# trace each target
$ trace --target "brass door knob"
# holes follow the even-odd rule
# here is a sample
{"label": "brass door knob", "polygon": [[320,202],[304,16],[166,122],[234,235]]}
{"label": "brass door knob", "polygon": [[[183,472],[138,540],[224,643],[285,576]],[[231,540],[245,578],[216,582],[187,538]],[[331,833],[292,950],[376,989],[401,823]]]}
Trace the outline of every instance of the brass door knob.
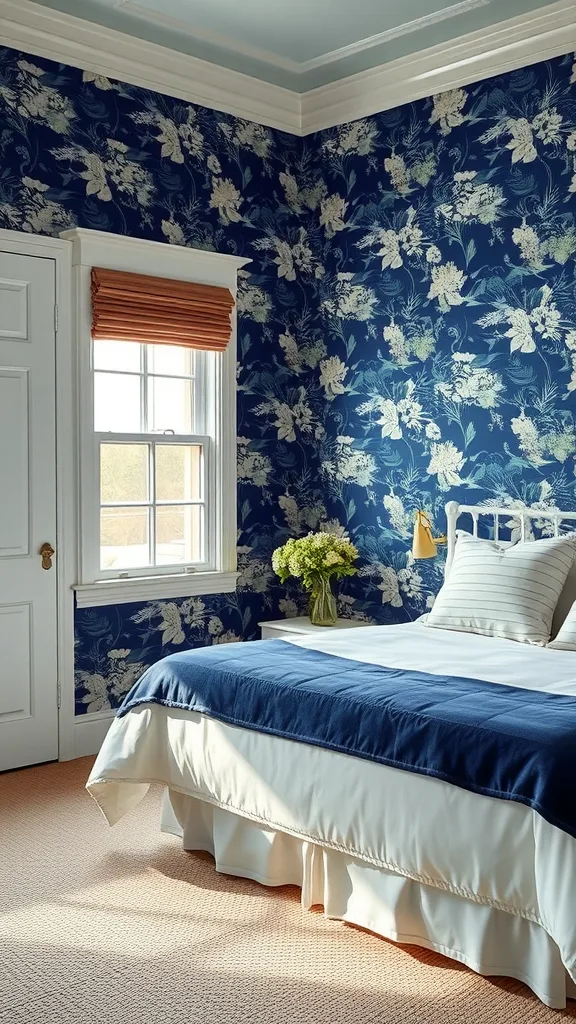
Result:
{"label": "brass door knob", "polygon": [[40,549],[40,553],[42,561],[42,567],[44,570],[48,570],[52,568],[52,557],[55,553],[54,548],[47,542],[42,545]]}

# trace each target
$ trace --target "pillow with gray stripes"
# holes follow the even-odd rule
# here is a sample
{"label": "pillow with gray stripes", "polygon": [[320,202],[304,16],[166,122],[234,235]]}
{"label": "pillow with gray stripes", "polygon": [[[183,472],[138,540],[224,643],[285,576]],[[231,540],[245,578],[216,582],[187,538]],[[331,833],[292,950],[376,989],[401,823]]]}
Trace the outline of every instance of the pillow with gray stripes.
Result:
{"label": "pillow with gray stripes", "polygon": [[498,543],[466,535],[459,535],[448,578],[442,587],[425,624],[429,627],[470,632],[545,646],[550,639],[552,619],[557,602],[574,559],[576,535],[520,543],[504,548]]}
{"label": "pillow with gray stripes", "polygon": [[551,649],[570,651],[576,652],[576,600],[573,604],[557,634],[554,638],[548,645]]}

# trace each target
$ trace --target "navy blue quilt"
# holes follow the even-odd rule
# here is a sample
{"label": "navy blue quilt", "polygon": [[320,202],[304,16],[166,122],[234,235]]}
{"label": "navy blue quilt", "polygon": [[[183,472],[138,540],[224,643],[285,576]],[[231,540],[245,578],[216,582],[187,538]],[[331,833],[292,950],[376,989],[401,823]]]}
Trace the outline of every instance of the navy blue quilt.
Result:
{"label": "navy blue quilt", "polygon": [[151,703],[198,712],[227,723],[326,748],[439,779],[477,793],[527,804],[548,821],[576,838],[576,698],[470,679],[388,668],[336,657],[276,640],[221,645],[170,655],[147,670],[131,690],[118,711],[118,718],[141,704]]}

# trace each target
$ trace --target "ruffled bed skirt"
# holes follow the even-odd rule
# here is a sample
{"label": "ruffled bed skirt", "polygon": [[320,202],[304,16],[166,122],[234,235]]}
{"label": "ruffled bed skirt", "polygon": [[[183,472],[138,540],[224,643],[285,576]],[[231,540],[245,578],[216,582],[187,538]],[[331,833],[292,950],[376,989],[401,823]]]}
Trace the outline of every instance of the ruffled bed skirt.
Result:
{"label": "ruffled bed skirt", "polygon": [[258,823],[174,791],[167,791],[162,814],[162,830],[182,837],[184,849],[211,852],[218,872],[250,878],[270,887],[291,884],[300,886],[302,906],[323,905],[325,917],[356,924],[390,940],[427,947],[466,965],[479,974],[511,977],[526,983],[543,1003],[553,1008],[564,1008],[567,997],[576,998],[576,988],[563,966],[557,946],[542,927],[524,919],[417,882],[342,853],[263,827]]}

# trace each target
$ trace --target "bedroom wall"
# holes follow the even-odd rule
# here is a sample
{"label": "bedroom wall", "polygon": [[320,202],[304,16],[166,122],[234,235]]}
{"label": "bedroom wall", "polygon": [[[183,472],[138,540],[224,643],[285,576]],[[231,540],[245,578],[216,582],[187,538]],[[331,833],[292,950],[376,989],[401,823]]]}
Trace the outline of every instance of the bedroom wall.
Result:
{"label": "bedroom wall", "polygon": [[402,621],[423,613],[441,584],[442,559],[413,563],[408,558],[414,511],[421,506],[431,512],[439,534],[445,529],[444,505],[447,500],[576,510],[576,262],[576,64],[573,54],[320,133],[316,138],[326,190],[319,219],[324,229],[324,273],[317,288],[329,358],[320,374],[323,390],[311,404],[320,427],[321,491],[328,515],[345,524],[366,559],[360,576],[345,583],[356,610],[383,622]]}
{"label": "bedroom wall", "polygon": [[[241,278],[239,296],[238,503],[240,579],[237,594],[76,611],[76,712],[81,715],[114,707],[146,665],[181,647],[256,637],[258,620],[297,612],[297,605],[275,584],[269,561],[273,548],[290,536],[292,496],[300,491],[303,477],[316,476],[316,452],[309,427],[304,395],[311,359],[293,355],[296,337],[315,344],[311,283],[320,269],[309,239],[305,212],[288,200],[282,182],[297,181],[303,162],[311,181],[313,158],[303,140],[221,114],[11,50],[0,50],[0,227],[51,234],[76,226],[240,254],[254,260]],[[310,512],[309,525],[318,525]]]}
{"label": "bedroom wall", "polygon": [[304,605],[296,587],[286,594],[275,585],[268,561],[275,545],[328,519],[346,526],[362,552],[362,573],[341,586],[340,613],[385,622],[409,619],[423,612],[441,583],[441,560],[410,564],[408,556],[413,511],[425,506],[443,529],[443,504],[449,499],[576,508],[576,302],[574,292],[576,240],[576,100],[573,61],[569,56],[301,139],[21,53],[0,50],[1,129],[0,226],[50,234],[80,226],[246,255],[253,259],[239,296],[239,559],[242,572],[238,594],[77,611],[77,714],[95,712],[116,705],[143,667],[181,647],[255,636],[259,619],[294,613]]}

